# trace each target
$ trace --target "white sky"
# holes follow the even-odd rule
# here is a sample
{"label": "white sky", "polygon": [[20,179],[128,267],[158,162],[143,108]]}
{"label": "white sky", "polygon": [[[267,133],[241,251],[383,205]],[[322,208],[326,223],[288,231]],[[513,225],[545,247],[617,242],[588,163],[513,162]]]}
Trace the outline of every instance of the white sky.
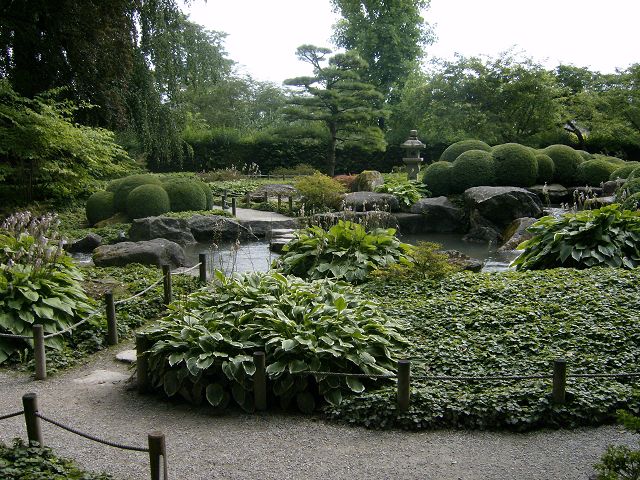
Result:
{"label": "white sky", "polygon": [[[640,38],[637,25],[640,18],[640,0],[431,0],[431,6],[423,16],[434,26],[438,41],[426,49],[427,57],[453,58],[455,51],[466,56],[484,54],[494,56],[512,47],[551,68],[562,62],[607,72],[639,62]],[[206,0],[195,0],[188,10],[191,20],[213,30],[223,31],[228,34],[225,45],[229,57],[241,66],[241,72],[251,74],[256,80],[269,80],[279,84],[285,79],[310,73],[308,66],[296,59],[295,51],[298,46],[305,43],[331,47],[332,26],[339,17],[332,12],[330,0]]]}

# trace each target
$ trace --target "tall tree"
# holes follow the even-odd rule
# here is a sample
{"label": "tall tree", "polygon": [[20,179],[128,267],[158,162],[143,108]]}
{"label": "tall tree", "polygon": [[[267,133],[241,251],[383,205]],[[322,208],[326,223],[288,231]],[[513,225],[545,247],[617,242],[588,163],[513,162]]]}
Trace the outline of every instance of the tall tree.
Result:
{"label": "tall tree", "polygon": [[372,84],[383,94],[386,101],[394,104],[398,99],[398,95],[411,71],[417,67],[422,56],[424,47],[432,42],[434,37],[430,28],[422,16],[422,12],[428,8],[430,0],[332,0],[334,7],[343,17],[335,26],[334,43],[348,50],[355,50],[368,64],[363,79]]}
{"label": "tall tree", "polygon": [[382,101],[382,96],[373,85],[361,81],[359,72],[367,65],[354,51],[328,57],[332,50],[311,45],[302,45],[296,50],[299,59],[313,66],[313,75],[284,80],[285,85],[296,87],[295,94],[291,96],[284,113],[291,118],[321,123],[325,126],[329,137],[327,157],[327,174],[334,175],[336,164],[336,148],[340,143],[357,141],[364,148],[379,149],[385,148],[382,132],[375,125],[375,120],[385,115],[384,110],[374,107]]}

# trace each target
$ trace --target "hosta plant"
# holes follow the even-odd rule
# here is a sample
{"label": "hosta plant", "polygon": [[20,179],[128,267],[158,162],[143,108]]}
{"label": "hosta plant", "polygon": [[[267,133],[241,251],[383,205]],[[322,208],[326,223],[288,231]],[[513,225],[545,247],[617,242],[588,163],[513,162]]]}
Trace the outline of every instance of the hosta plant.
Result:
{"label": "hosta plant", "polygon": [[196,404],[205,400],[215,407],[226,407],[232,400],[245,410],[253,410],[253,376],[256,370],[251,356],[257,351],[265,352],[270,401],[278,400],[285,407],[293,401],[304,412],[313,411],[319,398],[337,406],[345,393],[362,392],[368,383],[360,379],[329,376],[314,372],[345,372],[379,374],[391,374],[405,341],[401,334],[399,325],[380,313],[377,304],[363,298],[348,285],[325,280],[310,282],[276,273],[252,273],[227,277],[216,271],[215,281],[173,306],[170,315],[145,335],[150,342],[149,365],[153,385],[171,397],[178,394]]}
{"label": "hosta plant", "polygon": [[310,279],[331,278],[356,283],[363,282],[373,270],[386,267],[397,262],[408,262],[407,255],[411,250],[411,246],[400,242],[395,235],[395,229],[386,229],[378,228],[368,231],[362,225],[349,221],[340,221],[326,231],[318,226],[313,226],[297,231],[294,238],[283,249],[283,255],[275,261],[274,266],[284,273]]}
{"label": "hosta plant", "polygon": [[[64,254],[56,235],[57,219],[52,215],[35,218],[28,211],[10,216],[0,227],[0,332],[19,335],[32,336],[32,328],[34,324],[42,324],[45,334],[61,330],[76,322],[89,312],[92,302],[86,295],[81,284],[82,276],[69,257]],[[0,338],[0,364],[19,349],[32,345],[30,341],[4,338]],[[54,337],[46,341],[49,346],[56,347],[62,346],[62,337]]]}
{"label": "hosta plant", "polygon": [[415,181],[406,181],[408,182],[396,183],[386,183],[377,187],[376,192],[392,194],[397,198],[400,204],[408,208],[423,197],[431,195],[421,182]]}
{"label": "hosta plant", "polygon": [[562,218],[544,217],[527,229],[534,234],[533,238],[522,243],[518,248],[524,250],[523,254],[512,263],[519,269],[540,269],[560,267],[586,268],[597,266],[605,266],[627,268],[636,268],[640,262],[640,212],[624,211],[619,205],[615,204],[594,210],[586,210],[571,214],[566,214]]}

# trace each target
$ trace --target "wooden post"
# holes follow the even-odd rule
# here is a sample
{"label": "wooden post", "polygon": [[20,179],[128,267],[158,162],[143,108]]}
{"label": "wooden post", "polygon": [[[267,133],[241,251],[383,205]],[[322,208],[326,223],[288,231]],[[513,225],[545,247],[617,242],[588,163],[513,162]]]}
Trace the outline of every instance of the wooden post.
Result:
{"label": "wooden post", "polygon": [[246,208],[250,208],[251,206],[251,199],[250,194],[248,191],[245,196],[245,202]]}
{"label": "wooden post", "polygon": [[162,477],[161,474],[164,469],[164,480],[168,478],[167,473],[166,448],[165,435],[161,432],[156,431],[148,434],[148,442],[150,462],[150,468],[151,480],[161,480]]}
{"label": "wooden post", "polygon": [[293,197],[291,194],[288,198],[289,207],[289,211],[292,216],[293,214]]}
{"label": "wooden post", "polygon": [[281,208],[282,199],[282,195],[280,194],[278,194],[277,197],[277,209],[278,213],[280,212]]}
{"label": "wooden post", "polygon": [[553,363],[553,390],[552,394],[554,403],[560,404],[564,404],[566,399],[566,375],[567,369],[566,364],[566,360],[562,359],[555,359]]}
{"label": "wooden post", "polygon": [[405,411],[408,409],[410,401],[410,360],[399,360],[397,366],[397,403],[399,411]]}
{"label": "wooden post", "polygon": [[254,382],[253,386],[254,390],[254,400],[255,410],[262,411],[266,410],[266,382],[265,359],[265,353],[260,351],[261,352],[254,352],[253,359],[256,369],[253,376]]}
{"label": "wooden post", "polygon": [[222,196],[222,210],[226,210],[227,208],[227,190],[224,190]]}
{"label": "wooden post", "polygon": [[137,392],[143,394],[151,391],[151,385],[148,372],[148,358],[146,352],[149,346],[149,342],[144,334],[138,333],[135,338],[136,350],[136,364],[137,386]]}
{"label": "wooden post", "polygon": [[199,256],[199,281],[204,284],[208,283],[207,282],[207,257],[205,253],[200,253]]}
{"label": "wooden post", "polygon": [[47,378],[46,357],[43,326],[39,324],[34,324],[33,327],[34,356],[35,360],[35,380],[43,380]]}
{"label": "wooden post", "polygon": [[22,396],[25,420],[28,439],[29,444],[36,442],[41,446],[43,446],[42,432],[41,430],[40,419],[36,415],[38,408],[37,396],[36,393],[28,393]]}
{"label": "wooden post", "polygon": [[164,289],[164,305],[167,306],[172,302],[172,289],[171,268],[169,264],[163,264],[162,267],[163,275],[164,279],[163,283]]}
{"label": "wooden post", "polygon": [[282,180],[284,181],[287,179],[285,177],[287,176],[284,174],[282,176]]}
{"label": "wooden post", "polygon": [[231,202],[232,215],[235,217],[237,213],[237,204],[236,197],[232,197]]}
{"label": "wooden post", "polygon": [[264,202],[265,204],[268,203],[268,193],[265,192],[264,197]]}
{"label": "wooden post", "polygon": [[107,320],[107,341],[108,345],[114,345],[118,344],[119,339],[118,338],[117,325],[115,307],[113,293],[114,292],[110,291],[105,293],[106,312]]}

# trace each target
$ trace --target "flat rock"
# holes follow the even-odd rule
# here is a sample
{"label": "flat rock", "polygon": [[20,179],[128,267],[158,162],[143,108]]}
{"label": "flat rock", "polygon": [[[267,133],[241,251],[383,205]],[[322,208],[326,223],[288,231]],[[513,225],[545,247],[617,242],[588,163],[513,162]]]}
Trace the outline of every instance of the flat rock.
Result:
{"label": "flat rock", "polygon": [[268,237],[271,235],[271,231],[275,228],[276,230],[283,229],[297,229],[300,225],[300,218],[275,218],[271,219],[239,220],[239,224],[248,231],[250,236],[257,237]]}
{"label": "flat rock", "polygon": [[352,209],[357,212],[368,211],[376,211],[374,210],[396,212],[400,210],[400,206],[396,197],[390,194],[365,191],[360,191],[346,194],[344,200],[344,205],[346,209]]}
{"label": "flat rock", "polygon": [[89,253],[102,244],[103,240],[101,236],[95,233],[90,233],[82,238],[66,245],[65,246],[65,250],[71,253]]}
{"label": "flat rock", "polygon": [[101,385],[118,383],[126,380],[131,376],[119,372],[101,369],[94,371],[83,377],[74,379],[73,382],[80,384],[91,385]]}
{"label": "flat rock", "polygon": [[127,363],[131,364],[136,362],[137,358],[137,354],[136,350],[132,349],[128,350],[125,350],[120,352],[116,354],[116,360],[121,361],[119,362]]}
{"label": "flat rock", "polygon": [[467,223],[465,213],[463,209],[456,206],[444,196],[430,198],[422,198],[410,208],[411,213],[422,215],[422,225],[420,231],[425,232],[436,232],[440,233],[463,232],[467,230]]}
{"label": "flat rock", "polygon": [[543,203],[560,204],[570,200],[570,191],[562,185],[558,184],[550,184],[548,185],[537,185],[527,188],[527,190],[537,195]]}
{"label": "flat rock", "polygon": [[134,263],[138,263],[146,265],[158,265],[169,264],[175,266],[180,266],[185,264],[185,253],[181,246],[174,242],[161,238],[151,240],[136,242],[124,242],[112,245],[103,245],[94,250],[93,257],[93,261],[96,266],[122,266]]}
{"label": "flat rock", "polygon": [[187,226],[193,236],[197,241],[204,242],[215,240],[225,240],[246,239],[252,237],[251,233],[247,228],[237,221],[224,216],[214,215],[195,215],[187,220]]}
{"label": "flat rock", "polygon": [[184,245],[197,243],[190,229],[188,220],[163,216],[157,216],[138,219],[134,220],[129,232],[129,240],[136,242],[162,238]]}
{"label": "flat rock", "polygon": [[459,267],[463,270],[475,272],[481,271],[483,267],[483,261],[469,256],[457,250],[444,250],[439,252],[447,256],[448,262]]}

